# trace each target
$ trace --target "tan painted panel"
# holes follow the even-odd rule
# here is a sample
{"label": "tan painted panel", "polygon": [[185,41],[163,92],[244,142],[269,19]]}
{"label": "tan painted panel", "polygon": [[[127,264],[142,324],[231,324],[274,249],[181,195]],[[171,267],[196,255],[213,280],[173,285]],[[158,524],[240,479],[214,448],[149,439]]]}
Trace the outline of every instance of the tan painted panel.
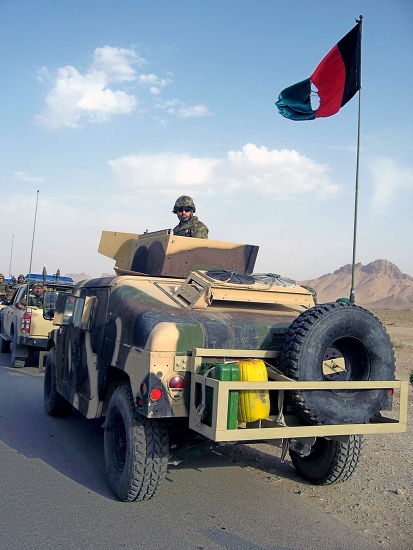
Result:
{"label": "tan painted panel", "polygon": [[115,271],[120,274],[133,273],[143,273],[154,276],[187,277],[190,272],[197,269],[209,269],[216,268],[233,270],[245,273],[252,273],[258,250],[258,246],[203,239],[191,238],[173,235],[171,230],[166,229],[151,233],[138,234],[103,231],[99,247],[99,252],[116,260]]}
{"label": "tan painted panel", "polygon": [[139,234],[118,232],[102,231],[102,233],[99,245],[98,252],[106,256],[117,260],[117,264],[120,266],[130,265],[131,245],[139,236]]}

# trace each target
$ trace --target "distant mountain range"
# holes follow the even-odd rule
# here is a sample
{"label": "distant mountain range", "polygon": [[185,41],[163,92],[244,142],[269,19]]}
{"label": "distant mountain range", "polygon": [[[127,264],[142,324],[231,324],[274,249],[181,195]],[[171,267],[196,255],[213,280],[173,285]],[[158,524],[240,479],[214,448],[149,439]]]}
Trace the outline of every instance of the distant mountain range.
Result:
{"label": "distant mountain range", "polygon": [[[378,259],[366,265],[356,264],[355,271],[355,293],[356,303],[369,309],[384,309],[413,310],[413,277],[404,273],[393,263],[384,259]],[[341,267],[333,273],[323,275],[315,279],[302,281],[298,283],[313,287],[317,292],[319,303],[334,301],[341,297],[349,297],[351,282],[351,265],[347,264]],[[78,274],[65,274],[73,278],[75,282],[92,278],[84,272]],[[115,275],[103,273],[102,277]]]}
{"label": "distant mountain range", "polygon": [[[384,309],[413,310],[413,277],[404,273],[393,263],[384,259],[378,259],[366,265],[359,263],[355,265],[355,295],[356,303],[369,309]],[[351,264],[346,264],[333,273],[326,274],[318,278],[299,282],[312,287],[317,291],[319,303],[334,301],[340,297],[349,297],[351,282]]]}

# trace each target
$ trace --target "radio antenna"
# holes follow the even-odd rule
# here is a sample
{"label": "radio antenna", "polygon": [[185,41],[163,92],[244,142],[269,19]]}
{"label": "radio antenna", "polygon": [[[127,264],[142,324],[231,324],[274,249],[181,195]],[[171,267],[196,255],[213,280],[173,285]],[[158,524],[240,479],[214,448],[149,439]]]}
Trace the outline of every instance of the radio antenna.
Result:
{"label": "radio antenna", "polygon": [[12,234],[11,250],[10,254],[9,271],[9,275],[10,279],[12,277],[11,270],[12,261],[13,251],[14,238],[14,234]]}
{"label": "radio antenna", "polygon": [[32,265],[32,260],[34,244],[35,231],[36,227],[37,213],[38,206],[39,190],[37,190],[36,199],[35,213],[34,220],[32,238],[29,269],[28,278],[28,282],[26,298],[26,308],[28,305],[29,296],[30,284],[30,280]]}

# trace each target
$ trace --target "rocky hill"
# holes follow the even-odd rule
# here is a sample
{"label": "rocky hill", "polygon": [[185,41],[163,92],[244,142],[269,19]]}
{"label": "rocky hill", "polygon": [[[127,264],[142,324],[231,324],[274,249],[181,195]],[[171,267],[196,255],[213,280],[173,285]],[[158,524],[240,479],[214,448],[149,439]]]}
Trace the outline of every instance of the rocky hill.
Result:
{"label": "rocky hill", "polygon": [[[396,265],[385,259],[378,259],[366,265],[356,264],[355,273],[355,291],[356,303],[370,309],[386,309],[413,310],[413,277],[403,273]],[[351,285],[351,264],[346,264],[333,273],[326,274],[318,278],[305,281],[301,281],[301,283],[312,287],[317,291],[319,303],[334,301],[340,297],[348,297]]]}
{"label": "rocky hill", "polygon": [[[413,310],[413,277],[404,273],[393,263],[384,259],[378,259],[366,265],[356,264],[355,275],[355,291],[356,303],[370,309]],[[319,303],[334,301],[340,297],[349,297],[351,282],[351,264],[341,267],[333,273],[326,274],[318,278],[299,282],[312,287],[317,291]],[[65,274],[72,277],[76,282],[92,277],[85,273],[72,274]],[[113,274],[101,273],[102,277],[115,275]]]}
{"label": "rocky hill", "polygon": [[70,277],[74,280],[75,284],[76,283],[82,280],[89,279],[91,278],[90,275],[89,275],[85,273],[68,273],[64,275]]}
{"label": "rocky hill", "polygon": [[[86,280],[94,278],[90,275],[86,273],[82,272],[83,273],[68,273],[64,275],[70,277],[74,280],[75,283],[84,280]],[[100,277],[114,276],[116,272],[112,272],[111,274],[105,273],[101,273]]]}

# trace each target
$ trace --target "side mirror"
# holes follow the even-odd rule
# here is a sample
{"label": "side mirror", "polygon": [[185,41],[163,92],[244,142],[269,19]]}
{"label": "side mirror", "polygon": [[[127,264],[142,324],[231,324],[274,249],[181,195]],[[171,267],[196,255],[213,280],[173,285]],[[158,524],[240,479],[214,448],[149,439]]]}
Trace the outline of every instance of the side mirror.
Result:
{"label": "side mirror", "polygon": [[47,320],[53,320],[56,308],[58,293],[54,291],[46,291],[43,296],[43,318]]}

